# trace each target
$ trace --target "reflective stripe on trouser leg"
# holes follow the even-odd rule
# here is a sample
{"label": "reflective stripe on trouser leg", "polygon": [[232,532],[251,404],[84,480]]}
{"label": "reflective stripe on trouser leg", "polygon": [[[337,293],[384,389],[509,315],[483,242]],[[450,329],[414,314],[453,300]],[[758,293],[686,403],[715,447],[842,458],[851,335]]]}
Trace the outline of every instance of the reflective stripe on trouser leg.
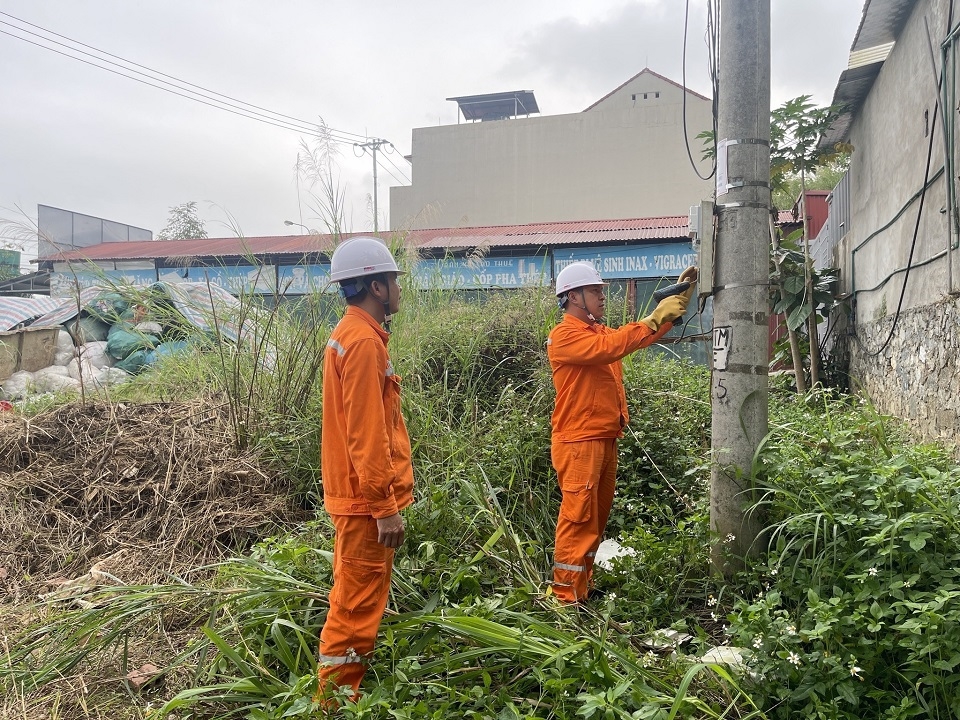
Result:
{"label": "reflective stripe on trouser leg", "polygon": [[380,624],[388,599],[393,557],[393,550],[377,543],[377,521],[370,516],[338,516],[332,516],[336,533],[334,553],[334,583],[330,595],[330,608],[321,633],[318,662],[319,694],[324,693],[328,685],[351,686],[357,691],[364,674],[366,659],[373,651]]}
{"label": "reflective stripe on trouser leg", "polygon": [[562,499],[556,532],[554,563],[554,592],[559,599],[566,602],[576,602],[586,597],[589,571],[593,561],[586,556],[590,552],[595,552],[600,532],[598,525],[599,514],[598,497],[600,474],[608,441],[586,441],[574,443],[554,443],[552,447],[552,458],[562,493]]}

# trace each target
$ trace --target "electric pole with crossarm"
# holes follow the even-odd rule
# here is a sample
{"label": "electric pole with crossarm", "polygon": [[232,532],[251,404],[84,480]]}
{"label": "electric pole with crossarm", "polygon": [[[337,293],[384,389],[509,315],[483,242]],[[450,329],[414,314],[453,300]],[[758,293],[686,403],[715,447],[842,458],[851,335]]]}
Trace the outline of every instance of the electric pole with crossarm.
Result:
{"label": "electric pole with crossarm", "polygon": [[373,205],[374,227],[374,233],[378,232],[378,201],[377,178],[377,151],[383,145],[391,143],[384,139],[373,138],[363,143],[354,143],[354,147],[358,147],[365,151],[369,149],[371,151],[373,159]]}

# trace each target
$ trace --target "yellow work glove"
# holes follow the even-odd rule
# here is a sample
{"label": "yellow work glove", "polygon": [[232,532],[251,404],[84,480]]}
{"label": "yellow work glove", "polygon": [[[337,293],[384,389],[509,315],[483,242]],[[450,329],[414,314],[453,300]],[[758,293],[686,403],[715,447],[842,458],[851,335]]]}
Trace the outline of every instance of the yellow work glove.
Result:
{"label": "yellow work glove", "polygon": [[692,287],[685,293],[666,297],[657,306],[648,316],[640,320],[655,332],[659,330],[661,326],[667,322],[672,322],[682,317],[685,313],[689,299],[687,293],[692,293]]}
{"label": "yellow work glove", "polygon": [[694,266],[691,266],[686,268],[680,276],[678,282],[689,282],[694,285],[698,279],[698,268]]}
{"label": "yellow work glove", "polygon": [[694,266],[690,266],[683,271],[678,280],[678,283],[686,282],[690,282],[690,287],[680,295],[685,297],[688,304],[693,295],[694,289],[699,276],[698,268]]}

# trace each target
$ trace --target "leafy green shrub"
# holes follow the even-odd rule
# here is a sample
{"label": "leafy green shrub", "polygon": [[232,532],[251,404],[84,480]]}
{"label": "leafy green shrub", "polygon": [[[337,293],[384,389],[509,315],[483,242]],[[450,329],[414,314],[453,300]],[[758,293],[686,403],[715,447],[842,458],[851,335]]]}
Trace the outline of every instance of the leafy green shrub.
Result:
{"label": "leafy green shrub", "polygon": [[608,527],[608,535],[613,536],[642,522],[656,526],[665,522],[669,524],[698,510],[705,498],[709,476],[703,458],[708,455],[710,418],[709,375],[706,369],[687,363],[646,356],[641,352],[625,362],[624,381],[631,420],[619,445],[618,487]]}
{"label": "leafy green shrub", "polygon": [[[752,650],[747,663],[758,695],[765,698],[769,717],[875,718],[960,717],[960,537],[957,512],[960,507],[960,471],[943,451],[927,446],[912,447],[889,435],[886,422],[865,409],[827,400],[823,419],[780,429],[781,437],[769,441],[760,458],[764,494],[757,509],[768,513],[769,554],[747,582],[764,582],[749,599],[739,599],[730,618],[734,642]],[[787,414],[804,414],[803,407],[794,406]]]}

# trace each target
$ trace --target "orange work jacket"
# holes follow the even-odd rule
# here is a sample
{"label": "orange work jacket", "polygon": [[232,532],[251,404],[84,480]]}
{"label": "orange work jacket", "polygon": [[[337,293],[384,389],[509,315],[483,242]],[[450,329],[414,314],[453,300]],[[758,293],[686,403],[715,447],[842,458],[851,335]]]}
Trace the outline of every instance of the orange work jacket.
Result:
{"label": "orange work jacket", "polygon": [[321,467],[325,509],[332,515],[370,515],[376,518],[389,517],[412,503],[414,482],[409,438],[401,411],[400,379],[394,372],[387,350],[389,336],[369,313],[355,306],[348,306],[343,317],[332,332],[325,351],[323,377],[323,411],[321,441]]}
{"label": "orange work jacket", "polygon": [[569,442],[620,437],[629,419],[622,377],[622,358],[631,353],[656,341],[672,327],[672,323],[666,323],[656,332],[642,322],[629,323],[615,330],[601,324],[589,324],[567,313],[548,335],[547,348],[556,395],[555,406],[552,416],[552,436],[554,441]]}

